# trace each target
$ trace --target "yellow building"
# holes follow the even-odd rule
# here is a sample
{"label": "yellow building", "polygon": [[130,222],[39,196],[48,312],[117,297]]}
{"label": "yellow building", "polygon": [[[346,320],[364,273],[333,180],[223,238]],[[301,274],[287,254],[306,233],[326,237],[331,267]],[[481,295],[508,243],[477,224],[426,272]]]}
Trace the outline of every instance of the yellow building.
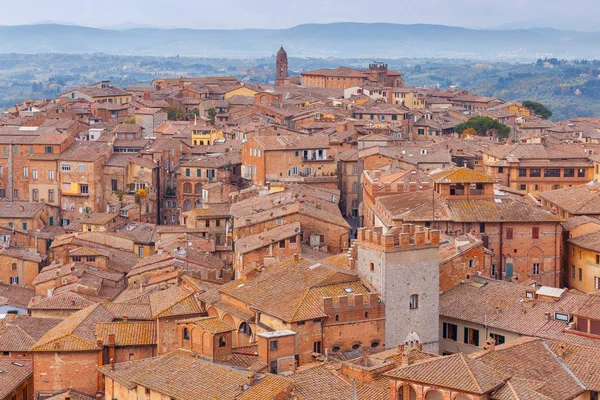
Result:
{"label": "yellow building", "polygon": [[568,287],[587,293],[599,292],[600,288],[600,230],[567,239],[566,268]]}
{"label": "yellow building", "polygon": [[224,94],[225,99],[228,99],[234,96],[243,96],[254,97],[254,95],[259,92],[246,86],[240,86],[228,91]]}
{"label": "yellow building", "polygon": [[88,101],[101,103],[124,104],[129,103],[132,99],[132,94],[116,87],[110,85],[110,81],[101,81],[89,87],[82,87],[65,93],[61,96],[73,99],[84,99]]}
{"label": "yellow building", "polygon": [[209,126],[204,126],[200,127],[195,125],[192,130],[192,142],[194,146],[201,145],[210,145],[214,144],[215,140],[224,138],[223,131]]}

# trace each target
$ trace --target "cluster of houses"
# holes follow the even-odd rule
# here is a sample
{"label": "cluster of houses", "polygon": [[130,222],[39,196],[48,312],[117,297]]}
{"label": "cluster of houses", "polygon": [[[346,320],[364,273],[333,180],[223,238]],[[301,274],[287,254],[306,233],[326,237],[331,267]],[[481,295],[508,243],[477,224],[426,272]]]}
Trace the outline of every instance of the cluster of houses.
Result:
{"label": "cluster of houses", "polygon": [[[407,87],[401,74],[376,61],[363,70],[342,67],[303,72],[300,77],[288,76],[288,57],[282,47],[277,55],[277,74],[274,87],[240,82],[234,77],[155,78],[151,86],[116,88],[106,81],[68,91],[53,99],[24,101],[0,115],[0,381],[0,400],[177,399],[369,400],[598,399],[600,379],[600,119],[581,118],[560,122],[544,121],[522,105],[461,91]],[[454,127],[479,115],[492,118],[511,128],[508,138],[457,134]]]}

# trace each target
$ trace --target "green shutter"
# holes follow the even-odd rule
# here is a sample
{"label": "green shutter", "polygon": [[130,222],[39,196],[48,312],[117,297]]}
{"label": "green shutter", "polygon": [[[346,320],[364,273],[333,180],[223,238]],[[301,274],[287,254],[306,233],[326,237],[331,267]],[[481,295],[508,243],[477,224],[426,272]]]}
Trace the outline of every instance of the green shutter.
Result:
{"label": "green shutter", "polygon": [[474,344],[475,346],[479,346],[479,330],[474,330],[473,339],[474,337]]}
{"label": "green shutter", "polygon": [[190,177],[190,169],[188,169],[190,168],[186,169],[186,177]]}

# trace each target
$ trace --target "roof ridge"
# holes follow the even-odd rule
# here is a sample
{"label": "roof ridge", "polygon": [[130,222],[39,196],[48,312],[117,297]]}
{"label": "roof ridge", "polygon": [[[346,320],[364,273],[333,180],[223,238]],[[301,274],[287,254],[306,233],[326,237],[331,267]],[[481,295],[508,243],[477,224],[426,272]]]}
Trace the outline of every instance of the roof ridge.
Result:
{"label": "roof ridge", "polygon": [[468,373],[475,383],[478,392],[482,391],[481,385],[479,383],[465,357],[464,353],[458,353],[460,354],[460,358],[463,363],[467,369]]}

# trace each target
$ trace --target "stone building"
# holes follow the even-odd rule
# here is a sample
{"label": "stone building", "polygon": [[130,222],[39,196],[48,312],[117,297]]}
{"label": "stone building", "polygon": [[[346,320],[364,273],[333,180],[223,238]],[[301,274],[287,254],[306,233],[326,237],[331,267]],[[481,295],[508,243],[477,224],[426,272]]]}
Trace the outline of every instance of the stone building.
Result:
{"label": "stone building", "polygon": [[370,282],[380,295],[387,317],[385,321],[385,348],[392,348],[401,344],[419,342],[428,352],[437,353],[439,342],[438,332],[439,320],[439,261],[438,246],[440,242],[440,232],[413,225],[403,225],[401,232],[390,232],[384,235],[377,231],[370,231],[363,228],[358,229],[358,238],[350,251],[353,267]]}

